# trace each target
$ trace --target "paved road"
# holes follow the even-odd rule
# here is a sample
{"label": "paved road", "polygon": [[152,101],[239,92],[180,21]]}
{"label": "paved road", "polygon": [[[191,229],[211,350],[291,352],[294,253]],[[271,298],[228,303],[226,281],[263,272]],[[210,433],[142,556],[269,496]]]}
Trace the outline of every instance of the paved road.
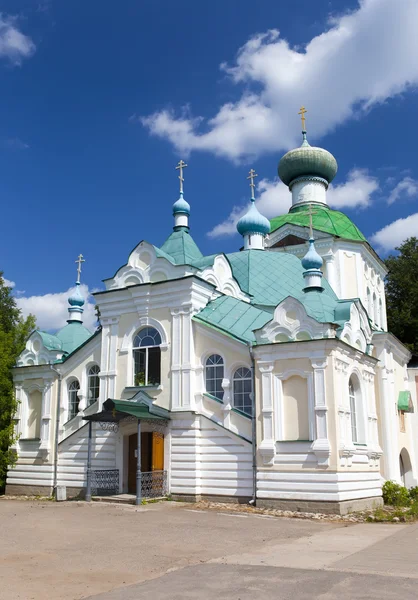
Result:
{"label": "paved road", "polygon": [[196,511],[189,505],[162,503],[139,508],[104,504],[23,502],[4,500],[0,501],[0,600],[75,600],[85,598],[92,600],[197,599],[217,598],[221,599],[332,600],[391,599],[414,600],[418,599],[418,525],[349,525],[222,513]]}

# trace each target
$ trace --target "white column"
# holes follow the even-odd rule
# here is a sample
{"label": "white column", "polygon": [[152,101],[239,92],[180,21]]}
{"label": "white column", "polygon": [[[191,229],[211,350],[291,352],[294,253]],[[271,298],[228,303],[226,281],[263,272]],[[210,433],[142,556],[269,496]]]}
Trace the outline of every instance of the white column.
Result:
{"label": "white column", "polygon": [[273,465],[276,452],[276,447],[273,420],[273,374],[274,364],[270,363],[258,362],[258,369],[261,374],[261,406],[262,428],[262,439],[259,448],[260,453],[263,459],[263,463],[267,465]]}
{"label": "white column", "polygon": [[192,328],[192,310],[189,308],[181,311],[180,315],[181,323],[181,363],[180,367],[181,371],[181,404],[184,409],[194,409],[194,372],[192,369],[192,360],[194,363],[194,344]]}
{"label": "white column", "polygon": [[[14,429],[16,437],[23,437],[22,417],[23,409],[22,411],[23,401],[23,389],[21,384],[15,386],[15,394],[17,402],[17,406],[16,411],[14,418]],[[16,447],[16,443],[14,447]]]}
{"label": "white column", "polygon": [[335,263],[335,258],[334,254],[330,253],[322,256],[323,260],[324,259],[326,267],[325,270],[325,275],[328,282],[335,293],[339,296],[339,288],[337,280],[336,268]]}
{"label": "white column", "polygon": [[50,434],[51,412],[51,391],[53,383],[49,381],[45,386],[42,392],[42,407],[41,422],[40,433],[41,443],[40,448],[46,450],[50,448]]}
{"label": "white column", "polygon": [[172,348],[171,381],[171,410],[179,410],[181,407],[181,370],[180,372],[181,364],[181,323],[180,310],[178,309],[171,310],[172,320]]}
{"label": "white column", "polygon": [[380,392],[380,399],[382,426],[381,425],[383,451],[384,457],[384,477],[389,480],[400,481],[400,474],[398,452],[397,440],[394,435],[394,429],[393,424],[398,425],[394,408],[395,399],[392,395],[391,383],[388,369],[383,366],[378,367],[378,377]]}
{"label": "white column", "polygon": [[326,402],[325,377],[325,369],[327,365],[327,358],[311,360],[311,364],[314,370],[314,384],[315,404],[314,409],[315,413],[316,431],[316,438],[311,447],[317,458],[318,462],[318,466],[324,467],[329,466],[329,460],[331,452],[331,446],[328,437],[327,413],[328,409]]}
{"label": "white column", "polygon": [[99,409],[100,411],[105,401],[109,396],[108,393],[108,379],[107,375],[108,367],[109,352],[110,342],[110,325],[107,319],[102,318],[102,336],[101,355],[100,368],[101,370],[99,376],[100,380],[99,401]]}
{"label": "white column", "polygon": [[118,332],[118,328],[119,318],[112,317],[110,325],[110,334],[109,355],[108,378],[108,398],[116,398],[116,387],[117,365],[117,354]]}

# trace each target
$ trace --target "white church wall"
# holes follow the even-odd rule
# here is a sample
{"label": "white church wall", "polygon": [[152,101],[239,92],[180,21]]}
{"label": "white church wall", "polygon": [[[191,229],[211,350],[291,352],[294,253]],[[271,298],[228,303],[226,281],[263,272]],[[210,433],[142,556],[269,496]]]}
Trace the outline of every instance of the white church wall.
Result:
{"label": "white church wall", "polygon": [[250,443],[227,431],[204,416],[179,414],[171,421],[171,467],[170,490],[171,494],[198,497],[202,496],[229,497],[250,497],[252,493],[252,451]]}
{"label": "white church wall", "polygon": [[[251,440],[251,419],[234,411],[233,384],[233,379],[235,371],[242,366],[251,369],[251,363],[248,346],[240,342],[195,322],[193,326],[195,334],[196,386],[195,396],[197,409],[208,416],[213,416],[221,425],[234,432]],[[205,368],[206,361],[213,353],[222,356],[224,367],[224,375],[222,386],[224,392],[222,400],[218,400],[205,397],[206,391]]]}
{"label": "white church wall", "polygon": [[414,424],[414,415],[409,413],[404,413],[405,432],[401,431],[401,420],[397,405],[400,391],[408,391],[412,392],[411,383],[408,378],[407,365],[410,355],[406,348],[391,334],[375,334],[373,340],[379,361],[377,370],[378,374],[377,380],[378,400],[377,406],[379,425],[379,438],[384,453],[382,464],[382,475],[385,479],[403,483],[400,468],[400,458],[401,452],[405,462],[410,462],[410,467],[405,482],[409,487],[417,484],[418,468],[416,450],[414,441],[417,434]]}
{"label": "white church wall", "polygon": [[[257,433],[258,497],[264,501],[268,500],[333,501],[338,502],[381,497],[379,465],[376,443],[377,431],[372,430],[376,422],[370,391],[372,384],[371,375],[366,375],[367,382],[362,383],[364,395],[361,418],[362,444],[358,446],[344,439],[342,434],[348,434],[346,419],[348,396],[348,380],[354,371],[360,373],[363,381],[363,371],[371,372],[376,361],[336,340],[321,340],[308,342],[299,342],[256,348],[257,364],[257,394],[260,399],[257,420]],[[290,398],[295,408],[295,396],[307,398],[309,418],[309,431],[308,442],[297,438],[301,428],[306,427],[305,412],[301,416],[296,409],[290,420],[298,419],[300,423],[288,428],[294,439],[286,439],[286,414],[282,405]],[[341,362],[344,358],[344,372],[341,363],[337,369],[336,360]],[[350,457],[345,451],[350,448]]]}
{"label": "white church wall", "polygon": [[[71,488],[81,488],[86,486],[86,471],[88,447],[88,424],[83,424],[85,425],[59,444],[58,475],[58,485],[64,485]],[[93,424],[92,429],[92,469],[116,469],[116,438],[114,433],[102,430],[98,424]]]}

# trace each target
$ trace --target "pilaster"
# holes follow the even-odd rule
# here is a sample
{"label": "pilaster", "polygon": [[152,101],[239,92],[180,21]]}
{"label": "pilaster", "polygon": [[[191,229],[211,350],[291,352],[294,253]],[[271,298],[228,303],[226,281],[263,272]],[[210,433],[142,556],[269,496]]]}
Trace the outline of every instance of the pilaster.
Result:
{"label": "pilaster", "polygon": [[319,359],[311,360],[311,364],[314,371],[314,388],[315,402],[314,407],[316,431],[316,438],[311,447],[317,458],[318,462],[318,466],[325,467],[329,466],[329,462],[331,451],[331,447],[328,436],[328,429],[327,416],[328,408],[326,403],[325,370],[328,362],[325,357],[324,359]]}
{"label": "pilaster", "polygon": [[273,375],[274,363],[258,362],[258,368],[261,375],[261,406],[262,428],[262,438],[259,447],[259,451],[265,465],[273,465],[276,452],[276,446],[274,434],[273,413]]}

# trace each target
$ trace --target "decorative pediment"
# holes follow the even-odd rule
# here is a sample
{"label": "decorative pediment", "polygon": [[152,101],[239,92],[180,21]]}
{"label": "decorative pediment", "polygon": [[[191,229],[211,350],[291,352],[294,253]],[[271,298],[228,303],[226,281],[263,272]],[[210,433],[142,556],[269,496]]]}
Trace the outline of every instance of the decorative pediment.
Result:
{"label": "decorative pediment", "polygon": [[23,366],[46,365],[55,361],[63,356],[63,352],[61,348],[61,342],[53,335],[38,331],[34,331],[27,341],[25,348],[20,355],[17,361],[17,366]]}
{"label": "decorative pediment", "polygon": [[307,315],[305,308],[299,300],[289,296],[282,301],[275,309],[273,319],[267,323],[264,327],[254,332],[258,343],[277,343],[291,341],[303,341],[313,339],[319,339],[335,337],[334,329],[329,324],[320,323],[311,317]]}
{"label": "decorative pediment", "polygon": [[168,259],[163,256],[158,256],[156,248],[151,244],[143,240],[131,253],[128,259],[128,263],[120,268],[112,278],[105,280],[106,289],[114,289],[151,282],[162,281],[178,277],[183,274],[184,267],[173,265]]}
{"label": "decorative pediment", "polygon": [[229,262],[222,253],[221,255],[216,256],[212,266],[206,268],[198,274],[208,282],[216,286],[216,289],[222,293],[242,300],[246,302],[250,301],[248,297],[241,289],[238,283],[234,277]]}

